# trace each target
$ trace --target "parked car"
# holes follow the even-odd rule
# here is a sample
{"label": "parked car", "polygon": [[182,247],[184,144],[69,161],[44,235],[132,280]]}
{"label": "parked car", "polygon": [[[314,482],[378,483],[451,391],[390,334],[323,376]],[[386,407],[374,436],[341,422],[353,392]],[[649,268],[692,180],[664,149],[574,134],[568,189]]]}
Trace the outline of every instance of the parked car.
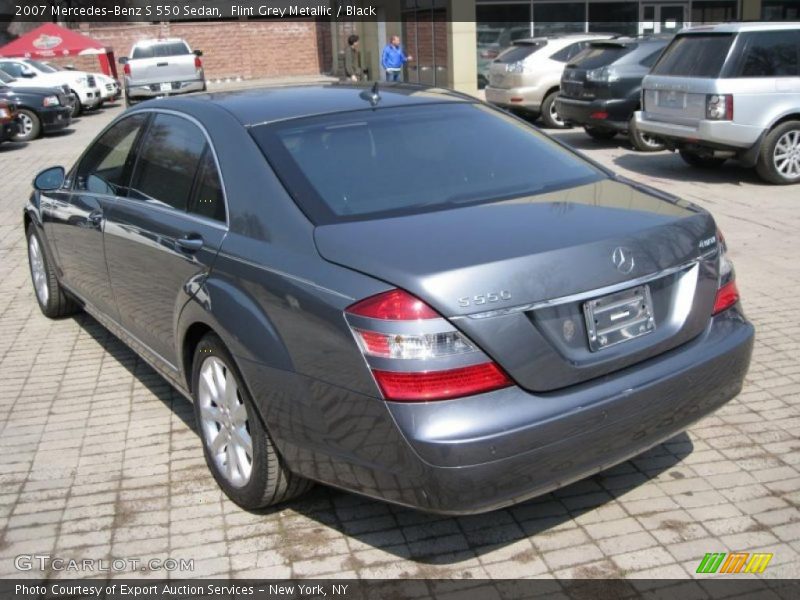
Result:
{"label": "parked car", "polygon": [[61,88],[43,88],[30,86],[26,87],[17,86],[11,87],[3,82],[3,75],[0,75],[0,99],[14,104],[16,109],[16,119],[20,124],[14,137],[15,141],[29,141],[37,138],[43,133],[49,133],[64,129],[70,125],[72,110],[67,97]]}
{"label": "parked car", "polygon": [[486,100],[495,105],[531,115],[535,117],[539,115],[547,126],[553,128],[564,128],[565,124],[557,112],[555,102],[560,87],[561,75],[567,62],[577,55],[593,40],[608,39],[612,35],[584,34],[567,34],[552,37],[532,38],[518,41],[494,60],[489,71],[489,84],[485,90]]}
{"label": "parked car", "polygon": [[[107,102],[113,102],[120,98],[122,94],[121,87],[116,79],[102,73],[91,73],[95,78],[101,96],[100,106]],[[74,67],[68,65],[64,66],[44,61],[42,63],[60,71],[75,71]]]}
{"label": "parked car", "polygon": [[656,151],[665,149],[664,143],[656,137],[642,132],[635,127],[634,112],[639,109],[642,80],[659,57],[671,38],[657,37],[622,38],[591,43],[589,47],[573,58],[564,70],[561,82],[561,90],[556,102],[556,109],[563,120],[569,123],[583,126],[588,135],[596,139],[610,140],[619,133],[628,135],[632,145],[639,151]]}
{"label": "parked car", "polygon": [[19,130],[19,124],[16,118],[16,110],[13,103],[0,99],[0,143],[7,141],[13,141]]}
{"label": "parked car", "polygon": [[138,101],[158,97],[207,90],[200,50],[192,51],[187,42],[178,38],[142,40],[135,43],[130,52],[130,57],[122,57],[119,62],[123,65],[126,105],[130,106]]}
{"label": "parked car", "polygon": [[690,203],[615,175],[548,137],[524,121],[466,95],[402,84],[377,91],[353,85],[290,87],[148,101],[116,118],[88,147],[68,173],[58,166],[40,172],[23,216],[35,297],[45,316],[61,317],[83,308],[122,339],[193,402],[209,470],[230,498],[249,510],[287,500],[317,481],[391,502],[444,513],[478,513],[525,500],[607,468],[668,439],[738,394],[750,362],[754,331],[741,310],[733,269],[712,215]]}
{"label": "parked car", "polygon": [[101,96],[94,75],[80,71],[59,71],[39,61],[28,59],[13,59],[1,58],[0,63],[0,70],[4,71],[16,79],[27,80],[36,87],[61,87],[66,84],[77,99],[72,113],[73,118],[79,116],[82,112],[100,106]]}
{"label": "parked car", "polygon": [[70,90],[69,85],[63,84],[59,87],[46,87],[40,88],[36,86],[32,86],[30,80],[20,80],[11,76],[4,71],[0,70],[0,83],[1,83],[11,88],[28,88],[37,87],[37,89],[50,89],[57,90],[57,93],[63,93],[64,98],[66,105],[70,107],[70,116],[74,114],[77,97]]}
{"label": "parked car", "polygon": [[477,61],[478,87],[482,90],[488,83],[488,75],[490,64],[503,50],[507,48],[516,40],[529,37],[531,32],[530,26],[502,27],[477,26]]}
{"label": "parked car", "polygon": [[731,157],[746,166],[754,167],[764,180],[774,184],[800,183],[800,23],[738,23],[693,28],[679,33],[643,82],[643,106],[636,116],[636,128],[665,140],[670,149],[678,150],[685,162],[696,167],[718,167]]}

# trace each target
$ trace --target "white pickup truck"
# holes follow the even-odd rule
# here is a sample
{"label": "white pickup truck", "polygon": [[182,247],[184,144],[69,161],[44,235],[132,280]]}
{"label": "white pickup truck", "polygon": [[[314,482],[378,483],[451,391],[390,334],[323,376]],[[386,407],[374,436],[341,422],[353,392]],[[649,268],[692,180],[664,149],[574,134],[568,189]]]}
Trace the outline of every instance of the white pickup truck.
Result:
{"label": "white pickup truck", "polygon": [[102,98],[94,75],[83,71],[59,70],[39,61],[21,58],[2,58],[0,62],[0,69],[15,78],[29,81],[30,85],[42,87],[59,87],[68,86],[69,90],[77,97],[77,101],[73,108],[72,118],[76,117],[85,109],[91,109],[100,105]]}
{"label": "white pickup truck", "polygon": [[200,50],[192,51],[184,40],[177,38],[140,40],[134,44],[129,57],[123,57],[118,60],[123,66],[126,105],[129,106],[139,101],[151,98],[207,90]]}

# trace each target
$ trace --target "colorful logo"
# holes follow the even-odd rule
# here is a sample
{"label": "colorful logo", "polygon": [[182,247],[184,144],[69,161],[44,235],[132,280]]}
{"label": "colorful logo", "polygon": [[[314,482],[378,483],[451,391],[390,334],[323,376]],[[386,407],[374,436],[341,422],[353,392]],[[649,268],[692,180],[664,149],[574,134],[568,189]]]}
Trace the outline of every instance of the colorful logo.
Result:
{"label": "colorful logo", "polygon": [[41,34],[39,37],[32,42],[33,46],[41,50],[49,50],[56,47],[62,43],[62,38],[58,36],[53,36],[45,34]]}
{"label": "colorful logo", "polygon": [[729,574],[744,573],[763,573],[774,555],[771,553],[706,553],[696,570],[697,573],[725,573]]}

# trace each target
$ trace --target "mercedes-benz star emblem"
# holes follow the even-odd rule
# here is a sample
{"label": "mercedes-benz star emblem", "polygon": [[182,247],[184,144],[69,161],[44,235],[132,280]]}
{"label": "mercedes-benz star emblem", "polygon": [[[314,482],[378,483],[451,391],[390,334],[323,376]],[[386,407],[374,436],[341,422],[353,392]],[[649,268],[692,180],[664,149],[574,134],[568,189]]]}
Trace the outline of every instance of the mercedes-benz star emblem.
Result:
{"label": "mercedes-benz star emblem", "polygon": [[627,274],[631,272],[635,265],[634,255],[630,249],[622,247],[616,247],[612,254],[612,261],[616,268],[622,273]]}

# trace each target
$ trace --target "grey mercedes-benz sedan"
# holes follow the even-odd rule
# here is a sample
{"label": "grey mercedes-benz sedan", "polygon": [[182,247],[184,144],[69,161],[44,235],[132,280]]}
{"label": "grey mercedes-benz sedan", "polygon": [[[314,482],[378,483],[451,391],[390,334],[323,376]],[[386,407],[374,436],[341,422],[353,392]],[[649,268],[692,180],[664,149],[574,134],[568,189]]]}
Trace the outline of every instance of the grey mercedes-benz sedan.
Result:
{"label": "grey mercedes-benz sedan", "polygon": [[24,214],[32,279],[38,304],[47,317],[61,317],[83,308],[119,337],[194,403],[199,433],[212,474],[231,499],[248,509],[286,501],[316,481],[395,503],[443,513],[481,512],[520,502],[618,463],[670,438],[738,394],[750,362],[754,331],[742,312],[731,263],[712,216],[692,204],[616,176],[511,115],[456,92],[402,85],[380,88],[332,85],[256,90],[149,101],[119,116],[96,138],[68,171],[58,166],[39,173]]}

